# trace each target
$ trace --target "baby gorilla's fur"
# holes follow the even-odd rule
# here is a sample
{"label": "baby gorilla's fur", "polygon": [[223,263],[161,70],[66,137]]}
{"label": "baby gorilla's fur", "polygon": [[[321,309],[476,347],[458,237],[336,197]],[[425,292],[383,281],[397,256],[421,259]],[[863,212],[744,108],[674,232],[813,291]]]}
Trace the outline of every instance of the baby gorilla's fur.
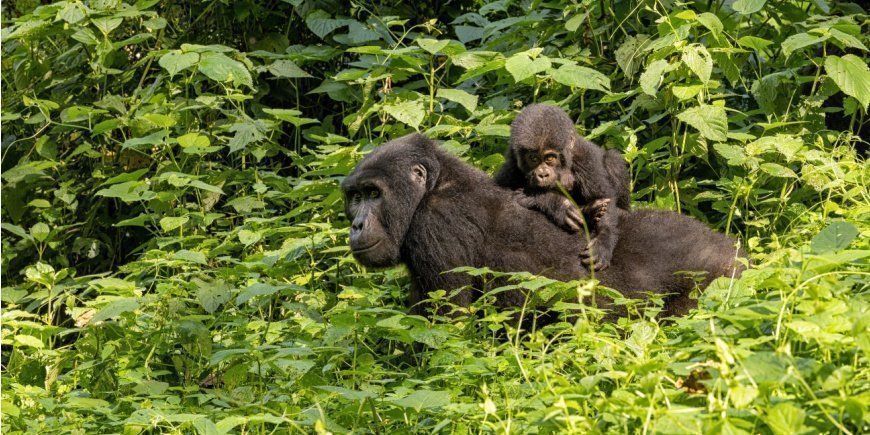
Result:
{"label": "baby gorilla's fur", "polygon": [[[522,189],[522,196],[517,200],[525,207],[541,211],[557,224],[570,231],[581,231],[583,224],[580,211],[576,210],[570,202],[560,194],[559,184],[565,189],[576,203],[582,206],[601,199],[609,199],[611,206],[606,208],[594,225],[590,225],[591,241],[580,254],[585,265],[592,265],[597,271],[608,268],[619,237],[617,209],[630,210],[629,179],[627,165],[621,154],[614,150],[605,150],[577,134],[572,121],[562,109],[554,106],[536,104],[527,107],[516,117],[511,127],[511,145],[505,156],[505,162],[494,178],[499,185],[515,190]],[[586,209],[582,213],[589,217]]]}

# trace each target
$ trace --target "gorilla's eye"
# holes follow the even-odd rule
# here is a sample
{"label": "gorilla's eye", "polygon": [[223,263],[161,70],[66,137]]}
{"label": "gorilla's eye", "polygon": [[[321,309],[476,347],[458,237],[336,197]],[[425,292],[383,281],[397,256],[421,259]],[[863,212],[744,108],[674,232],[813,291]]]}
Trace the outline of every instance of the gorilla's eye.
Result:
{"label": "gorilla's eye", "polygon": [[350,202],[353,203],[357,203],[359,202],[361,198],[361,194],[360,193],[355,191],[350,196]]}
{"label": "gorilla's eye", "polygon": [[379,198],[381,193],[380,190],[376,189],[371,189],[368,195],[370,199],[375,199]]}
{"label": "gorilla's eye", "polygon": [[556,160],[556,156],[552,154],[548,154],[545,159],[546,163],[551,164],[555,162]]}
{"label": "gorilla's eye", "polygon": [[540,157],[537,155],[530,155],[528,158],[529,162],[534,165],[537,165],[540,161]]}

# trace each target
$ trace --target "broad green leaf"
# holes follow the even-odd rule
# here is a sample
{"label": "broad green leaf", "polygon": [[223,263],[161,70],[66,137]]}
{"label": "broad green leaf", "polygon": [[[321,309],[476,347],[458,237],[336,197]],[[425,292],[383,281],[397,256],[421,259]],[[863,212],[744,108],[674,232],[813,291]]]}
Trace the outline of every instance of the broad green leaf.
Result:
{"label": "broad green leaf", "polygon": [[868,69],[867,61],[852,54],[848,54],[841,57],[837,56],[828,56],[825,60],[825,70],[828,75],[846,95],[854,97],[861,105],[865,110],[870,104],[870,69]]}
{"label": "broad green leaf", "polygon": [[124,313],[132,311],[140,307],[139,298],[131,297],[126,298],[119,298],[110,302],[97,312],[89,322],[92,325],[102,321],[108,320],[116,317]]}
{"label": "broad green leaf", "polygon": [[417,45],[418,45],[429,53],[434,55],[442,51],[448,45],[450,41],[446,40],[438,40],[430,38],[421,38],[416,40]]}
{"label": "broad green leaf", "polygon": [[350,20],[336,19],[332,19],[329,13],[321,10],[317,10],[307,15],[305,20],[306,24],[311,31],[316,34],[319,38],[323,39],[330,33],[339,28],[349,25]]}
{"label": "broad green leaf", "polygon": [[640,80],[640,86],[644,93],[651,96],[655,96],[659,87],[663,81],[666,72],[670,71],[672,67],[667,60],[662,59],[651,63],[641,75]]}
{"label": "broad green leaf", "polygon": [[709,81],[712,71],[713,64],[711,56],[705,47],[701,45],[690,45],[683,48],[682,62],[700,78],[703,84]]}
{"label": "broad green leaf", "polygon": [[166,217],[162,218],[159,222],[161,227],[164,232],[168,232],[172,231],[181,227],[189,221],[190,217],[186,215],[179,217]]}
{"label": "broad green leaf", "polygon": [[846,249],[858,235],[858,229],[849,222],[838,221],[832,223],[822,230],[811,240],[810,245],[812,252],[817,253],[822,253]]}
{"label": "broad green leaf", "polygon": [[303,70],[293,62],[291,60],[283,59],[279,59],[272,63],[267,67],[267,71],[277,77],[288,78],[305,78],[312,77],[311,75]]}
{"label": "broad green leaf", "polygon": [[71,24],[75,24],[79,22],[86,17],[86,13],[82,4],[73,2],[65,4],[67,5],[57,13],[57,18],[61,19]]}
{"label": "broad green leaf", "polygon": [[710,30],[713,35],[717,37],[724,31],[724,27],[721,21],[715,14],[709,12],[705,12],[698,15],[697,20],[709,30]]}
{"label": "broad green leaf", "polygon": [[[506,60],[504,66],[506,70],[510,73],[516,82],[520,82],[539,73],[545,71],[550,68],[551,64],[550,60],[545,56],[539,54],[540,50],[532,50],[522,52],[515,54]],[[534,59],[530,56],[535,55]]]}
{"label": "broad green leaf", "polygon": [[802,48],[820,43],[826,40],[830,37],[829,35],[821,36],[817,36],[806,33],[800,33],[788,37],[787,39],[782,42],[782,52],[788,57],[795,51]]}
{"label": "broad green leaf", "polygon": [[551,77],[556,81],[561,84],[582,89],[589,89],[598,90],[604,92],[609,92],[610,86],[610,79],[603,74],[590,68],[570,64],[566,64],[551,72]]}
{"label": "broad green leaf", "polygon": [[781,165],[774,163],[764,163],[760,165],[760,169],[765,172],[771,175],[776,177],[787,178],[798,178],[796,174],[790,169]]}
{"label": "broad green leaf", "polygon": [[16,334],[14,337],[15,341],[20,345],[28,347],[32,347],[38,349],[43,349],[46,345],[38,338],[30,335],[22,334]]}
{"label": "broad green leaf", "polygon": [[138,201],[143,201],[152,199],[156,196],[155,192],[151,191],[145,183],[140,181],[130,181],[112,185],[108,188],[97,191],[95,195],[112,198],[116,198],[128,203]]}
{"label": "broad green leaf", "polygon": [[418,100],[402,100],[400,101],[383,105],[383,110],[388,114],[397,120],[406,124],[418,130],[425,116],[425,110],[422,101]]}
{"label": "broad green leaf", "polygon": [[839,41],[846,46],[864,51],[868,51],[867,47],[866,47],[861,40],[854,36],[847,33],[841,31],[835,28],[829,29],[830,35],[834,37],[838,41]]}
{"label": "broad green leaf", "polygon": [[258,242],[261,238],[261,233],[256,231],[246,230],[248,229],[243,229],[239,231],[238,236],[239,241],[246,246],[249,246],[253,244]]}
{"label": "broad green leaf", "polygon": [[158,61],[159,65],[169,72],[170,76],[171,77],[186,69],[196,65],[200,59],[200,54],[191,52],[187,53],[182,53],[176,50],[163,55]]}
{"label": "broad green leaf", "polygon": [[40,222],[31,227],[30,232],[31,236],[36,240],[40,242],[44,242],[48,237],[51,231],[50,227],[46,223]]}
{"label": "broad green leaf", "polygon": [[764,6],[767,0],[736,0],[731,6],[733,10],[739,13],[744,15],[748,15],[760,11]]}
{"label": "broad green leaf", "polygon": [[804,422],[806,415],[802,409],[791,402],[784,402],[776,405],[768,410],[765,420],[771,430],[777,435],[790,435],[804,433]]}
{"label": "broad green leaf", "polygon": [[753,49],[757,51],[762,51],[769,45],[773,44],[773,42],[769,40],[753,36],[744,36],[737,40],[737,44],[743,47],[749,48]]}
{"label": "broad green leaf", "polygon": [[645,55],[643,49],[649,40],[649,36],[641,34],[636,36],[628,36],[622,44],[614,53],[617,64],[623,71],[626,77],[633,78],[638,69],[642,64],[643,59]]}
{"label": "broad green leaf", "polygon": [[209,78],[216,81],[223,82],[231,82],[235,85],[245,85],[252,88],[253,84],[252,78],[246,67],[240,62],[232,59],[223,53],[211,52],[203,52],[201,56],[198,66],[199,71]]}
{"label": "broad green leaf", "polygon": [[197,301],[207,313],[212,314],[222,305],[230,299],[230,287],[224,280],[206,281],[198,279],[192,280],[198,289],[196,295]]}
{"label": "broad green leaf", "polygon": [[392,403],[403,408],[411,408],[418,412],[423,409],[433,408],[446,406],[451,403],[451,397],[448,391],[417,390],[410,394],[399,399],[392,400]]}
{"label": "broad green leaf", "polygon": [[436,97],[443,98],[455,102],[461,105],[470,112],[473,113],[477,106],[478,102],[478,96],[470,94],[465,91],[458,89],[439,88],[437,92]]}
{"label": "broad green leaf", "polygon": [[681,100],[687,100],[693,98],[700,93],[700,92],[705,87],[702,85],[680,86],[674,85],[671,90],[674,96]]}
{"label": "broad green leaf", "polygon": [[172,258],[174,259],[196,263],[204,265],[208,264],[207,258],[204,253],[195,251],[185,250],[180,250],[173,253]]}
{"label": "broad green leaf", "polygon": [[177,138],[179,145],[184,148],[191,147],[206,147],[210,145],[210,140],[207,136],[197,133],[188,133],[184,135]]}
{"label": "broad green leaf", "polygon": [[251,299],[258,296],[270,296],[282,288],[280,287],[264,283],[255,283],[245,288],[237,297],[235,302],[237,306],[245,303]]}
{"label": "broad green leaf", "polygon": [[282,121],[289,122],[297,127],[304,125],[318,122],[318,120],[309,118],[299,117],[302,113],[301,111],[290,109],[278,109],[266,108],[262,110],[268,114],[269,114]]}
{"label": "broad green leaf", "polygon": [[724,108],[716,105],[700,105],[702,106],[690,108],[676,116],[679,120],[693,127],[699,131],[701,135],[708,139],[721,142],[727,140],[728,124],[727,114]]}

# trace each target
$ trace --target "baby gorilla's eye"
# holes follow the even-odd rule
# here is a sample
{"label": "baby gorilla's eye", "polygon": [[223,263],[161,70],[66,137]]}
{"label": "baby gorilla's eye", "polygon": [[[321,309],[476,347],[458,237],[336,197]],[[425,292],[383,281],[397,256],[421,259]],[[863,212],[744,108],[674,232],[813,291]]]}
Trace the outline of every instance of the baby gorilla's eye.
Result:
{"label": "baby gorilla's eye", "polygon": [[376,189],[373,189],[369,191],[369,195],[368,195],[370,199],[376,199],[380,197],[380,190]]}
{"label": "baby gorilla's eye", "polygon": [[545,159],[546,163],[555,163],[556,159],[556,156],[551,154],[549,155],[547,155]]}

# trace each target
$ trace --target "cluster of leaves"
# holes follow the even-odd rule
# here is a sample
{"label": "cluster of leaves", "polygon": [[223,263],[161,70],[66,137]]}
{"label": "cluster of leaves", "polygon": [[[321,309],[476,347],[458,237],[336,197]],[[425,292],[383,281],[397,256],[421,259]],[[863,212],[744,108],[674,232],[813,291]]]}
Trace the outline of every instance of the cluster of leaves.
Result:
{"label": "cluster of leaves", "polygon": [[[671,2],[631,0],[427,2],[247,1],[61,1],[45,5],[23,0],[3,5],[2,55],[2,407],[4,431],[17,432],[396,432],[715,432],[744,433],[863,432],[870,426],[868,242],[867,133],[870,81],[867,12],[855,4],[822,0]],[[442,140],[444,148],[487,171],[499,166],[516,109],[535,101],[565,106],[584,135],[624,153],[631,165],[633,196],[638,205],[680,210],[740,239],[756,263],[740,280],[721,279],[700,294],[700,309],[687,318],[664,322],[653,317],[658,299],[643,307],[626,300],[631,316],[608,325],[593,308],[562,302],[553,305],[564,321],[519,334],[514,313],[493,311],[485,297],[475,305],[475,318],[448,319],[407,314],[405,270],[365,271],[349,257],[338,182],[370,147],[414,130]],[[515,286],[543,299],[591,291],[589,285],[517,276]],[[445,292],[435,292],[432,303],[444,303]]]}

